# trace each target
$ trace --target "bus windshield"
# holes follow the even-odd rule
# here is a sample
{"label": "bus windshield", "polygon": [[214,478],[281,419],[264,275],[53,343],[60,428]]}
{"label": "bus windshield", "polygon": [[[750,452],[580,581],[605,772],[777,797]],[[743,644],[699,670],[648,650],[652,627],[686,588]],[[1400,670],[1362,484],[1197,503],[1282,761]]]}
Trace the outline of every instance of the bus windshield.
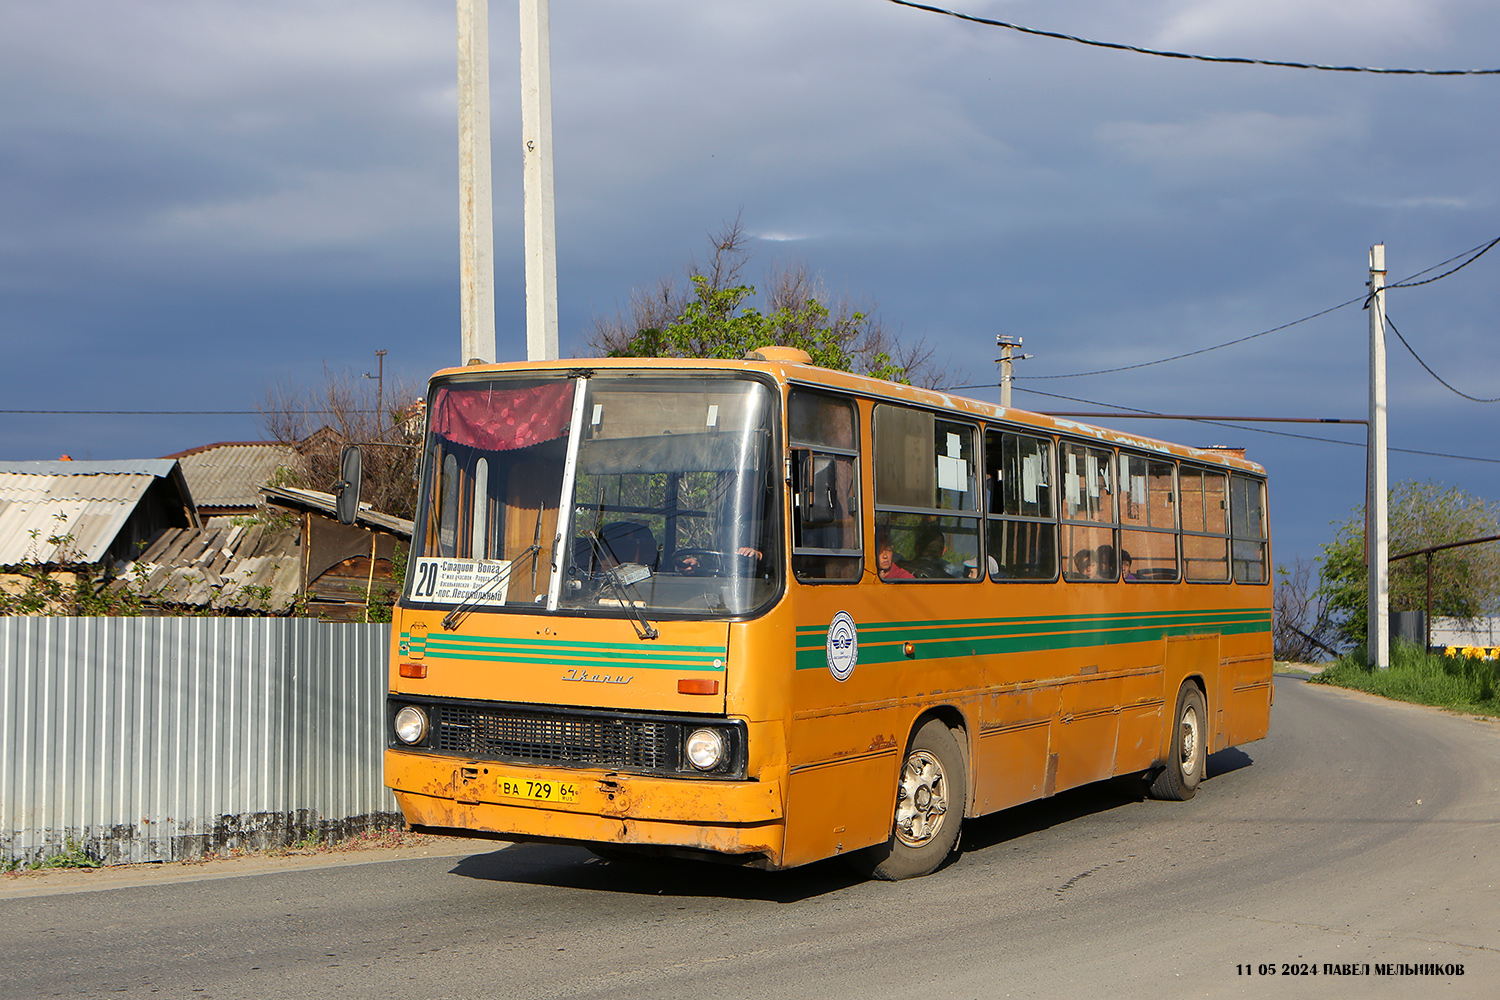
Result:
{"label": "bus windshield", "polygon": [[416,604],[510,607],[626,615],[736,616],[754,612],[780,593],[782,559],[773,390],[759,380],[693,377],[495,378],[441,383],[432,396],[422,501],[406,598]]}

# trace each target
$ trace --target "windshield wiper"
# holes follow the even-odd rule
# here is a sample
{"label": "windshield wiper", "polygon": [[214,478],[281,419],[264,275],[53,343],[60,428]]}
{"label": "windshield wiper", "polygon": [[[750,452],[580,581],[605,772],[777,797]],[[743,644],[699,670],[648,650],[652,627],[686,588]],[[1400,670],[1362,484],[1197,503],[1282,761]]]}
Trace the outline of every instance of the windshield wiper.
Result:
{"label": "windshield wiper", "polygon": [[535,595],[538,564],[535,557],[540,550],[542,513],[539,509],[532,545],[524,550],[487,580],[477,586],[474,591],[445,616],[441,623],[445,630],[453,630],[461,621],[464,615],[492,592],[497,583],[508,582],[519,561],[532,556],[533,568],[532,591]]}
{"label": "windshield wiper", "polygon": [[454,630],[465,615],[492,593],[499,584],[508,582],[518,563],[529,556],[534,558],[540,550],[539,544],[534,543],[505,565],[487,580],[476,586],[475,590],[443,618],[441,624],[445,630]]}
{"label": "windshield wiper", "polygon": [[597,557],[605,555],[606,559],[597,559],[604,573],[604,578],[623,605],[628,608],[632,616],[632,626],[640,640],[659,638],[659,632],[640,610],[639,601],[626,591],[626,587],[634,588],[635,580],[624,581],[617,572],[621,565],[607,541],[594,531],[586,533]]}

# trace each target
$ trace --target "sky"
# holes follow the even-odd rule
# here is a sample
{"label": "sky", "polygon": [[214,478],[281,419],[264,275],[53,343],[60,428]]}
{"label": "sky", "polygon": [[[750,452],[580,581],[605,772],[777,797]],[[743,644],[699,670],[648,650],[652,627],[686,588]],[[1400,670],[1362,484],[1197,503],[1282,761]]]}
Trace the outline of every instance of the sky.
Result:
{"label": "sky", "polygon": [[[1101,375],[1055,378],[1152,362],[1267,331],[1363,296],[1371,244],[1384,242],[1392,283],[1500,237],[1500,76],[1396,76],[1192,62],[1082,46],[869,0],[554,0],[551,28],[560,337],[564,354],[586,353],[590,323],[707,252],[709,235],[737,217],[752,238],[751,281],[773,264],[806,263],[832,293],[873,311],[904,340],[928,344],[955,385],[994,385],[997,334],[1024,338],[1013,404],[1041,411],[1133,408],[1165,413],[1360,419],[1368,414],[1368,318],[1359,301],[1302,324],[1180,360]],[[317,387],[326,373],[372,374],[381,349],[390,391],[459,361],[456,36],[454,0],[53,0],[0,7],[0,460],[154,458],[212,442],[263,439],[258,409],[273,386]],[[1094,39],[1217,56],[1426,69],[1499,69],[1500,6],[1486,0],[946,0],[956,11]],[[1269,470],[1275,561],[1313,557],[1364,496],[1363,427],[1274,424],[1227,426],[1112,418],[1093,421],[1186,444],[1242,446]],[[1472,403],[1441,384],[1392,336],[1388,355],[1391,480],[1434,480],[1500,501],[1499,403]],[[1500,397],[1500,248],[1441,281],[1388,293],[1389,318],[1436,373],[1469,396]],[[490,4],[498,358],[519,361],[525,354],[517,11],[513,2]]]}

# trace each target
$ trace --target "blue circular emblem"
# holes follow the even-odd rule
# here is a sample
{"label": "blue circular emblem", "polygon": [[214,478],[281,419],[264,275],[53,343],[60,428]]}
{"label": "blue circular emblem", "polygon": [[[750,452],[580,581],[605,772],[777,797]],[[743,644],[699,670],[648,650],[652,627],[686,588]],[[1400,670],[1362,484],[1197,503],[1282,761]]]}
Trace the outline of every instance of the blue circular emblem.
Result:
{"label": "blue circular emblem", "polygon": [[841,682],[846,681],[851,675],[856,665],[858,654],[858,642],[856,626],[852,618],[847,612],[839,611],[834,616],[828,629],[826,648],[829,671],[835,679]]}

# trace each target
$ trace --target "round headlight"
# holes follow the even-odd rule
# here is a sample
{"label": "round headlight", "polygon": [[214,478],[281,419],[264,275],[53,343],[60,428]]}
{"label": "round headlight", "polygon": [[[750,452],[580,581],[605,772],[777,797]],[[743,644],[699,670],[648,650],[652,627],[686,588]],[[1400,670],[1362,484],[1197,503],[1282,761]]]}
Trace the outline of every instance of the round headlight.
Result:
{"label": "round headlight", "polygon": [[427,733],[428,721],[424,711],[414,706],[405,706],[397,712],[394,721],[395,732],[398,739],[409,745],[415,744],[421,741]]}
{"label": "round headlight", "polygon": [[724,759],[726,746],[724,737],[718,731],[710,729],[697,729],[689,735],[686,742],[686,754],[690,763],[699,770],[710,770],[720,765]]}

